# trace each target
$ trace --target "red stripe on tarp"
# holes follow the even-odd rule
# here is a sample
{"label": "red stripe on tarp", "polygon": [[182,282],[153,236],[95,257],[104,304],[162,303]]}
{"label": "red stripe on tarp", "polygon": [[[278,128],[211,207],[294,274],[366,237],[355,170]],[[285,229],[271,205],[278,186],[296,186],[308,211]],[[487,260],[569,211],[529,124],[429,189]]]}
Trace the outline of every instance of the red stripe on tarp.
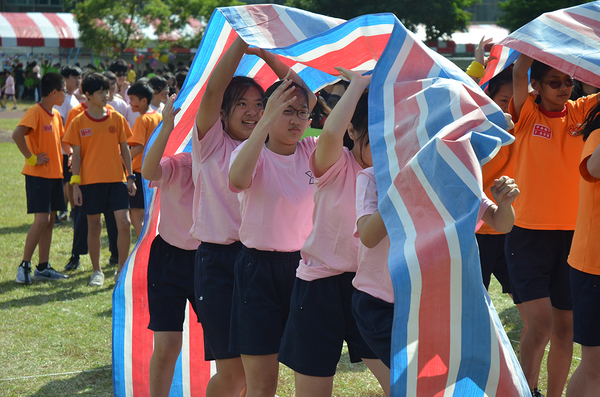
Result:
{"label": "red stripe on tarp", "polygon": [[583,35],[595,41],[600,41],[600,21],[576,14],[564,12],[558,12],[554,13],[550,13],[545,15],[547,18],[562,25],[567,28],[572,30],[579,34]]}
{"label": "red stripe on tarp", "polygon": [[75,48],[75,36],[71,30],[68,24],[59,16],[55,13],[43,13],[41,14],[50,21],[54,27],[58,35],[59,39],[59,46],[63,48]]}
{"label": "red stripe on tarp", "polygon": [[25,13],[11,13],[7,16],[5,12],[5,16],[15,32],[17,39],[17,46],[30,46],[41,47],[45,46],[45,40],[39,26]]}

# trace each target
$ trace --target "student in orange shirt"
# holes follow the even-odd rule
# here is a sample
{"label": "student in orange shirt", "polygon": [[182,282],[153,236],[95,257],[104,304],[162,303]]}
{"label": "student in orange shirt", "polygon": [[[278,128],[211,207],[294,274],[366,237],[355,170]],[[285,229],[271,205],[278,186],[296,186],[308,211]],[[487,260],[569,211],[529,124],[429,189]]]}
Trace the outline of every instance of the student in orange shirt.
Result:
{"label": "student in orange shirt", "polygon": [[152,133],[161,121],[162,117],[160,113],[150,107],[151,102],[155,93],[152,87],[147,83],[139,81],[133,84],[128,90],[128,94],[132,111],[139,112],[140,116],[136,120],[133,126],[132,131],[133,135],[127,141],[131,151],[133,171],[136,179],[136,195],[129,198],[131,221],[135,229],[137,236],[141,236],[144,217],[144,198],[141,173],[143,153],[146,144]]}
{"label": "student in orange shirt", "polygon": [[[116,279],[129,254],[130,236],[130,223],[128,213],[128,195],[135,195],[135,177],[132,173],[130,153],[126,141],[131,132],[125,118],[117,112],[105,108],[110,84],[107,78],[97,73],[91,73],[83,79],[82,88],[89,103],[88,109],[69,124],[63,141],[73,146],[72,173],[73,197],[75,204],[80,206],[88,221],[88,245],[92,264],[94,271],[90,280],[89,286],[103,286],[104,276],[99,263],[100,253],[101,213],[108,209],[114,213],[118,229],[118,247],[119,255],[118,268],[115,274]],[[123,171],[123,163],[127,171],[127,179]]]}
{"label": "student in orange shirt", "polygon": [[66,209],[62,183],[63,169],[61,146],[61,139],[64,134],[62,119],[58,110],[53,109],[54,105],[61,106],[66,96],[65,79],[58,73],[46,73],[41,80],[42,100],[27,111],[11,135],[27,162],[22,171],[26,180],[27,212],[34,214],[34,221],[27,234],[22,262],[17,271],[16,282],[22,284],[31,284],[31,259],[36,247],[39,246],[39,263],[34,271],[33,280],[57,280],[69,277],[57,272],[49,265],[49,255],[53,228],[57,211],[61,211]]}
{"label": "student in orange shirt", "polygon": [[574,342],[581,344],[582,350],[582,361],[571,377],[567,390],[567,397],[590,397],[598,395],[600,388],[600,315],[600,268],[600,247],[598,243],[600,236],[600,174],[600,104],[588,114],[581,130],[585,143],[579,166],[580,175],[578,216],[568,261],[570,265],[571,289],[573,304]]}
{"label": "student in orange shirt", "polygon": [[[521,54],[513,69],[513,98],[509,109],[515,123],[515,178],[519,183],[522,193],[515,203],[516,219],[514,229],[506,236],[507,262],[515,301],[522,301],[527,330],[522,339],[520,354],[521,365],[534,397],[543,395],[537,388],[540,368],[546,345],[551,342],[547,365],[548,369],[548,397],[562,396],[572,357],[573,343],[573,315],[567,258],[570,249],[577,216],[579,175],[576,173],[584,142],[576,133],[587,112],[598,103],[595,95],[573,101],[569,100],[574,80],[568,75]],[[531,86],[538,94],[528,93],[528,71],[531,66]]]}

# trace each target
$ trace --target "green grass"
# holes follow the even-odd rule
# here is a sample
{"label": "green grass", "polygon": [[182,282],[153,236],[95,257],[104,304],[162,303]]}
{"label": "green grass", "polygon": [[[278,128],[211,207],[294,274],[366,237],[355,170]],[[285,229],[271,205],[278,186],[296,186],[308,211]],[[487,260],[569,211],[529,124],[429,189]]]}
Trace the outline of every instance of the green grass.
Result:
{"label": "green grass", "polygon": [[[91,288],[87,286],[91,272],[89,257],[82,257],[84,271],[75,271],[69,280],[52,283],[35,283],[28,287],[17,285],[14,281],[17,267],[21,260],[24,241],[33,217],[26,214],[24,179],[20,173],[23,162],[22,156],[13,143],[0,143],[0,179],[2,186],[0,193],[0,251],[3,259],[0,264],[0,396],[112,396],[111,347],[111,306],[114,268],[104,266],[107,278],[103,288]],[[350,364],[346,350],[338,367],[334,388],[334,396],[384,396],[375,379],[363,364]],[[507,296],[501,294],[499,285],[493,280],[490,292],[496,308],[515,349],[517,350],[521,324],[518,312]],[[69,257],[72,239],[72,226],[66,223],[55,228],[50,259],[55,268],[62,269]],[[281,365],[279,388],[277,394],[281,397],[292,397],[294,393],[293,371]],[[107,264],[109,256],[106,235],[103,230],[103,248],[100,263]],[[545,359],[540,378],[540,389],[546,389]],[[575,369],[582,354],[577,345],[571,371]],[[35,255],[33,263],[38,264]]]}

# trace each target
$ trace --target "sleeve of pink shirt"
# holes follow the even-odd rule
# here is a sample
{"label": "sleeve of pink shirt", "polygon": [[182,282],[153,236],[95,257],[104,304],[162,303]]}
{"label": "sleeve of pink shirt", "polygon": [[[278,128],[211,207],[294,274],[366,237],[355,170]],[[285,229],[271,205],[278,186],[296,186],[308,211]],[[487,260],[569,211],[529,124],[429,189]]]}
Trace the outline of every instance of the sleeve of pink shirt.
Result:
{"label": "sleeve of pink shirt", "polygon": [[191,155],[188,153],[181,153],[176,155],[163,157],[160,162],[160,164],[162,171],[160,179],[156,181],[150,181],[149,184],[150,188],[158,187],[160,189],[169,189],[177,186],[181,186],[185,185],[187,181],[183,180],[187,175],[188,179],[191,175],[191,171],[186,174],[185,167],[191,170]]}
{"label": "sleeve of pink shirt", "polygon": [[475,231],[479,230],[481,226],[482,226],[484,222],[483,222],[482,218],[485,212],[490,206],[495,205],[495,203],[490,199],[488,197],[485,193],[483,193],[482,200],[478,214],[478,222],[476,226]]}
{"label": "sleeve of pink shirt", "polygon": [[372,166],[359,172],[357,176],[356,193],[356,220],[354,230],[354,236],[359,237],[357,226],[357,223],[359,219],[365,216],[373,214],[378,208],[378,202],[377,189],[373,170]]}

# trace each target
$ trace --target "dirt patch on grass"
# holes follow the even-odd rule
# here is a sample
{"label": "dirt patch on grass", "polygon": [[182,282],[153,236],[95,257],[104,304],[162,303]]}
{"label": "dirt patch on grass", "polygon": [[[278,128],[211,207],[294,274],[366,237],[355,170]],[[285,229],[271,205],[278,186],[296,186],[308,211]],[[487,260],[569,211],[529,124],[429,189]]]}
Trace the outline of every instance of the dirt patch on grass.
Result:
{"label": "dirt patch on grass", "polygon": [[0,129],[0,143],[11,142],[9,143],[14,143],[13,139],[12,138],[12,131],[4,130]]}

